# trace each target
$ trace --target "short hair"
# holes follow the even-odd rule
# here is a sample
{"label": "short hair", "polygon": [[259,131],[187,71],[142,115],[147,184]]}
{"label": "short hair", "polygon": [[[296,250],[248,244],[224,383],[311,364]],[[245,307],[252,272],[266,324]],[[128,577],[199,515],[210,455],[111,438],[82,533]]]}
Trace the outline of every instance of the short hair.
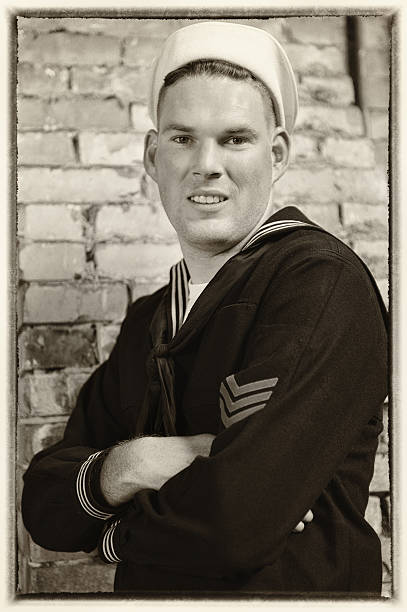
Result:
{"label": "short hair", "polygon": [[178,81],[183,78],[191,78],[201,76],[213,76],[228,78],[238,81],[242,81],[250,83],[256,87],[261,93],[266,109],[275,121],[277,116],[271,94],[266,85],[249,70],[241,66],[228,61],[216,59],[198,59],[190,62],[170,72],[165,76],[163,85],[159,93],[157,108],[157,115],[159,118],[160,107],[165,95],[166,89]]}

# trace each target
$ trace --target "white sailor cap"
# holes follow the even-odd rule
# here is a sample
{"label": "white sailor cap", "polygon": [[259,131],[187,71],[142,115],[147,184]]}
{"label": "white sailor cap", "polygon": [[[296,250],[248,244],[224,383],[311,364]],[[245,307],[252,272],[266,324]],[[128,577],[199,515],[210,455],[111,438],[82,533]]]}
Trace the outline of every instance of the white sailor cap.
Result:
{"label": "white sailor cap", "polygon": [[200,59],[216,59],[228,61],[247,69],[267,87],[271,95],[277,116],[278,124],[286,129],[289,134],[293,131],[298,109],[298,96],[294,73],[286,53],[278,41],[269,33],[259,28],[235,23],[214,21],[196,23],[177,30],[168,37],[153,65],[149,102],[149,113],[154,125],[157,126],[157,109],[160,90],[164,83],[164,78],[172,71],[192,61]]}

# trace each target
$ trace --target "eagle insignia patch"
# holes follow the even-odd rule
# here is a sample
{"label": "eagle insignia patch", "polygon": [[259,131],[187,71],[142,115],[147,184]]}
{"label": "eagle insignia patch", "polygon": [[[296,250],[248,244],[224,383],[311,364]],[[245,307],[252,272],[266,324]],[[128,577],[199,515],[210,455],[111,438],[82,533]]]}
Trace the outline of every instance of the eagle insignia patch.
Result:
{"label": "eagle insignia patch", "polygon": [[278,382],[278,377],[260,380],[240,385],[239,385],[233,374],[224,379],[226,380],[220,384],[220,404],[222,423],[227,427],[239,421],[264,408],[272,393],[272,389]]}

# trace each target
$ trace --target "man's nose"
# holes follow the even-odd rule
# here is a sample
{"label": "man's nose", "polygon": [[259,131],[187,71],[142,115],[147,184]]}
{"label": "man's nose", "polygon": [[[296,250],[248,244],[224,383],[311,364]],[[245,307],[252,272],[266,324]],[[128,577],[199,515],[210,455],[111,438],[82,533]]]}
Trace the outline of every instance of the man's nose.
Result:
{"label": "man's nose", "polygon": [[221,152],[217,143],[212,141],[207,141],[199,145],[195,153],[195,157],[192,169],[192,174],[197,177],[214,178],[218,178],[223,174],[223,170]]}

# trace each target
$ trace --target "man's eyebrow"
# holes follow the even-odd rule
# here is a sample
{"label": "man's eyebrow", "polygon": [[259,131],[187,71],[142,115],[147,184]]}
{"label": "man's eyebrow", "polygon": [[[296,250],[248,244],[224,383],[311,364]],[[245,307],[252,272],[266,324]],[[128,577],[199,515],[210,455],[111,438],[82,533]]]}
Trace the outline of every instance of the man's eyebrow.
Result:
{"label": "man's eyebrow", "polygon": [[248,126],[242,125],[243,126],[239,126],[227,129],[224,132],[225,135],[243,134],[250,135],[253,137],[257,137],[258,135],[258,131]]}
{"label": "man's eyebrow", "polygon": [[194,131],[194,128],[185,125],[179,124],[169,124],[164,128],[163,133],[165,133],[171,131],[189,132],[189,133]]}

